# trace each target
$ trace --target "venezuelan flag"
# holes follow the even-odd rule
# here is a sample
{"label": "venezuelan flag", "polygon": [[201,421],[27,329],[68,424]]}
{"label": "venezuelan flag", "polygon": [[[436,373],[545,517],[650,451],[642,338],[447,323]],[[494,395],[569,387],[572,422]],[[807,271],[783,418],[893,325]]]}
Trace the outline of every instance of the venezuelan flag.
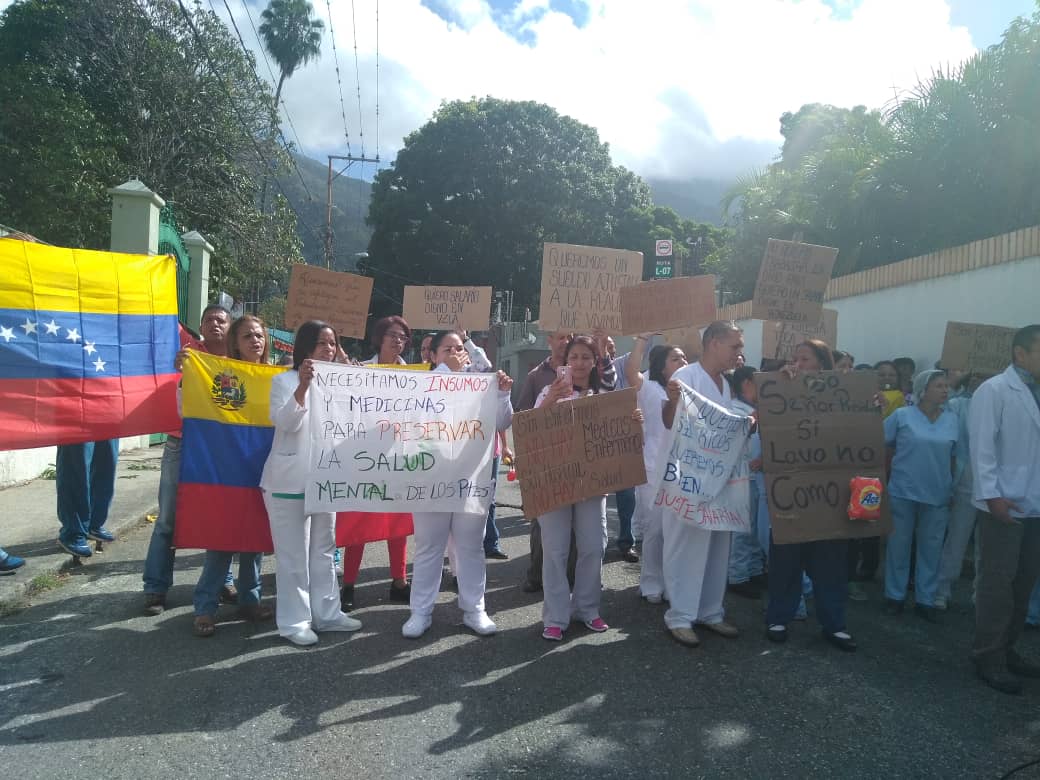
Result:
{"label": "venezuelan flag", "polygon": [[[183,438],[174,543],[176,547],[245,552],[270,552],[274,549],[259,483],[274,437],[269,406],[271,379],[287,368],[247,363],[192,350],[184,362],[182,388]],[[344,546],[406,536],[412,534],[412,515],[397,513],[348,513],[337,514],[337,545]]]}
{"label": "venezuelan flag", "polygon": [[191,350],[183,364],[182,397],[183,433],[180,481],[178,487],[175,547],[247,552],[268,552],[273,549],[268,520],[259,487],[261,475],[273,441],[274,430],[270,418],[269,403],[272,378],[286,368],[240,361]]}
{"label": "venezuelan flag", "polygon": [[168,256],[136,255],[64,248],[5,238],[0,243],[0,450],[84,442],[170,430],[177,428],[175,356],[178,348],[178,331],[175,262]]}

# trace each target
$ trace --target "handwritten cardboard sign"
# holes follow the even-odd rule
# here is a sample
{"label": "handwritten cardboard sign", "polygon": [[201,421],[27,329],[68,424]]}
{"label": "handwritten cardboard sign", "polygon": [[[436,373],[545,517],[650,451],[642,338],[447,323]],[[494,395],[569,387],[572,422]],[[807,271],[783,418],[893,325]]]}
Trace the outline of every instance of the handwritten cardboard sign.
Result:
{"label": "handwritten cardboard sign", "polygon": [[656,488],[654,502],[666,514],[704,530],[750,532],[750,473],[746,448],[751,421],[748,417],[732,413],[680,383],[681,397],[668,442],[668,454],[654,476]]}
{"label": "handwritten cardboard sign", "polygon": [[824,295],[832,273],[838,250],[834,248],[774,239],[769,239],[758,277],[752,304],[752,319],[792,322],[814,325],[820,321]]}
{"label": "handwritten cardboard sign", "polygon": [[292,269],[284,319],[287,328],[294,329],[304,322],[313,319],[323,320],[333,325],[340,336],[364,338],[373,286],[373,279],[349,273],[332,271],[304,264],[295,264]]}
{"label": "handwritten cardboard sign", "polygon": [[661,331],[661,337],[653,342],[676,346],[682,348],[685,356],[689,362],[693,362],[701,355],[702,349],[701,326],[694,325],[682,328],[670,329]]}
{"label": "handwritten cardboard sign", "polygon": [[771,359],[789,360],[793,358],[795,346],[809,339],[818,339],[824,341],[833,351],[837,344],[837,327],[838,311],[824,308],[819,322],[814,325],[807,325],[793,322],[769,321],[763,322],[762,349],[762,356]]}
{"label": "handwritten cardboard sign", "polygon": [[636,390],[626,389],[554,404],[514,414],[512,427],[517,470],[525,516],[533,519],[551,510],[646,482],[643,454],[642,426],[632,419],[636,404]]}
{"label": "handwritten cardboard sign", "polygon": [[546,243],[543,250],[542,275],[538,326],[545,331],[566,330],[579,333],[590,333],[600,328],[609,335],[623,335],[620,290],[638,284],[642,279],[643,257],[641,252],[577,245]]}
{"label": "handwritten cardboard sign", "polygon": [[715,279],[714,275],[705,275],[644,282],[621,289],[620,298],[623,331],[625,335],[662,331],[675,328],[708,324],[716,320]]}
{"label": "handwritten cardboard sign", "polygon": [[778,543],[792,543],[818,540],[859,538],[886,534],[892,529],[887,492],[883,495],[881,520],[873,522],[849,519],[850,480],[855,476],[885,478],[885,448],[882,419],[874,400],[878,385],[875,372],[822,372],[800,374],[791,380],[781,373],[762,373],[755,376],[759,399],[758,410],[767,498],[774,539]]}
{"label": "handwritten cardboard sign", "polygon": [[1003,372],[1012,361],[1012,342],[1017,329],[997,326],[956,322],[951,321],[947,324],[940,365],[946,369],[956,369],[984,374],[997,374]]}
{"label": "handwritten cardboard sign", "polygon": [[424,511],[486,513],[495,489],[491,469],[496,430],[499,385],[495,374],[422,372],[320,362],[308,391],[309,452],[298,455],[310,459],[304,499],[306,513],[347,511],[374,512],[407,512],[421,506]]}
{"label": "handwritten cardboard sign", "polygon": [[489,327],[492,293],[492,287],[410,286],[404,286],[403,316],[412,328],[435,330],[454,329],[473,331],[484,331]]}

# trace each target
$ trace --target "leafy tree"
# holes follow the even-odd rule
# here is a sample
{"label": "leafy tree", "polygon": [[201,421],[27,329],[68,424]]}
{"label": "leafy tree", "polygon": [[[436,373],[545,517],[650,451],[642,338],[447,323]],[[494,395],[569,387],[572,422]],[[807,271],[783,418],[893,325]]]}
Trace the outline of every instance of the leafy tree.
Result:
{"label": "leafy tree", "polygon": [[277,108],[285,80],[291,77],[298,68],[320,55],[321,38],[324,27],[323,21],[312,17],[314,7],[305,0],[272,0],[262,14],[263,21],[259,28],[265,47],[275,60],[280,70],[279,80],[275,92],[274,103]]}
{"label": "leafy tree", "polygon": [[408,136],[393,166],[377,174],[367,222],[373,227],[367,270],[375,277],[378,292],[372,306],[381,312],[398,309],[403,284],[483,284],[514,291],[516,306],[538,308],[543,242],[564,242],[646,250],[650,191],[636,175],[611,163],[608,146],[601,143],[595,130],[540,103],[506,101],[488,97],[444,104],[427,124]]}
{"label": "leafy tree", "polygon": [[272,214],[263,215],[256,206],[262,160],[284,165],[284,152],[270,136],[274,105],[269,91],[256,80],[252,63],[216,16],[197,7],[190,17],[198,38],[174,0],[22,0],[0,14],[0,163],[0,209],[9,223],[53,243],[104,249],[109,243],[107,188],[136,176],[174,205],[184,227],[202,231],[216,247],[211,284],[243,298],[258,278],[277,277],[300,252],[293,213],[280,198]]}

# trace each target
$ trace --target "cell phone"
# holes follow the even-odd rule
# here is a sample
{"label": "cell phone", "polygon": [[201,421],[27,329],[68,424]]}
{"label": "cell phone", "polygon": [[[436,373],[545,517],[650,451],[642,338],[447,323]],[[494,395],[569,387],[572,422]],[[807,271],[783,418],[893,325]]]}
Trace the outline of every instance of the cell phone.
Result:
{"label": "cell phone", "polygon": [[558,379],[566,382],[569,384],[571,380],[571,367],[567,365],[557,367],[556,371]]}

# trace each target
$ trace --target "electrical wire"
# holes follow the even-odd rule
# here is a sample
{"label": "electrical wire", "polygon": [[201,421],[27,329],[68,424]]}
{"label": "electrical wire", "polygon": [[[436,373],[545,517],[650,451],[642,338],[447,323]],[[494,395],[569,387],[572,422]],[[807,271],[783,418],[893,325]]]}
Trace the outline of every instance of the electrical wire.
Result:
{"label": "electrical wire", "polygon": [[357,100],[359,124],[359,137],[361,145],[361,157],[366,156],[365,151],[361,99],[360,76],[358,60],[358,54],[357,37],[355,17],[355,1],[351,0],[351,10],[354,52],[355,71],[357,90]]}
{"label": "electrical wire", "polygon": [[332,42],[335,70],[338,88],[344,132],[347,148],[348,156],[351,156],[351,143],[345,109],[345,102],[343,92],[340,69],[332,18],[331,4],[330,0],[326,0],[326,4],[328,12],[330,39],[331,37]]}
{"label": "electrical wire", "polygon": [[376,0],[375,9],[375,21],[376,25],[375,32],[375,130],[375,157],[378,161],[380,157],[379,150],[379,124],[380,120],[379,99],[379,0]]}
{"label": "electrical wire", "polygon": [[[258,142],[249,129],[248,124],[241,115],[239,109],[232,96],[231,91],[224,78],[211,56],[209,50],[183,1],[177,0],[178,6],[191,32],[200,51],[207,62],[219,84],[239,124],[252,144],[261,164],[266,167],[270,164]],[[320,243],[323,237],[301,217],[278,178],[272,177],[275,184],[294,214],[298,223],[307,229],[316,239]]]}

